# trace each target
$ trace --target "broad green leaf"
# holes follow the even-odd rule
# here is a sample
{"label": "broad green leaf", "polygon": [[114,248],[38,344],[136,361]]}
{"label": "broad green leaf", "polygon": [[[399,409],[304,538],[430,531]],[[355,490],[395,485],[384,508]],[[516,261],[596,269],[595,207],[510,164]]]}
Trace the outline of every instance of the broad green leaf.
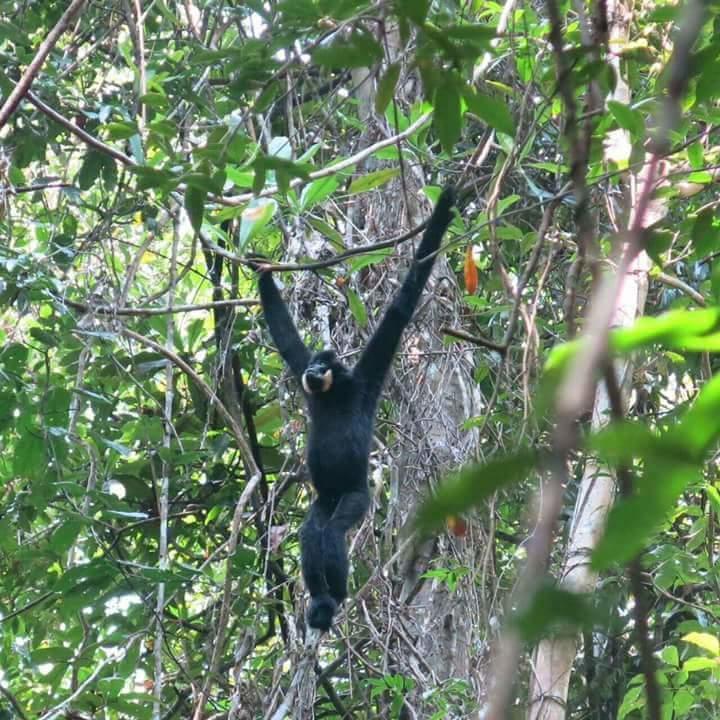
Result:
{"label": "broad green leaf", "polygon": [[719,660],[715,658],[699,657],[691,657],[683,662],[682,666],[682,670],[689,673],[706,670],[718,670],[720,666]]}
{"label": "broad green leaf", "polygon": [[196,232],[200,232],[202,226],[205,201],[207,194],[205,191],[189,185],[185,190],[184,205],[193,228]]}
{"label": "broad green leaf", "polygon": [[666,664],[676,668],[679,667],[679,655],[677,647],[673,645],[662,648],[660,652],[660,657]]}
{"label": "broad green leaf", "polygon": [[704,487],[708,497],[709,501],[710,500],[713,510],[718,517],[720,517],[720,493],[717,488],[713,485],[708,484]]}
{"label": "broad green leaf", "polygon": [[430,4],[430,0],[396,0],[396,6],[398,14],[410,20],[418,25],[422,25],[426,19]]}
{"label": "broad green leaf", "polygon": [[691,235],[695,251],[699,255],[706,255],[718,250],[720,246],[720,227],[715,224],[715,208],[711,208],[699,213],[692,227]]}
{"label": "broad green leaf", "polygon": [[339,182],[336,176],[330,176],[328,177],[319,179],[312,182],[305,186],[301,194],[300,203],[300,208],[303,212],[310,209],[330,196],[337,189]]}
{"label": "broad green leaf", "polygon": [[595,613],[587,596],[572,592],[548,585],[544,585],[534,595],[528,608],[516,616],[513,621],[518,627],[523,638],[527,642],[534,643],[550,632],[554,634],[565,632],[573,634],[579,628],[592,626]]}
{"label": "broad green leaf", "polygon": [[399,174],[398,168],[386,168],[363,175],[359,177],[352,182],[348,191],[350,195],[366,192],[372,190],[385,184],[391,180]]}
{"label": "broad green leaf", "polygon": [[641,687],[631,687],[626,693],[618,712],[618,720],[622,720],[633,711],[641,709],[645,706],[644,689]]}
{"label": "broad green leaf", "polygon": [[22,428],[22,433],[12,453],[13,471],[16,477],[34,479],[42,477],[47,466],[46,450],[41,428],[29,425]]}
{"label": "broad green leaf", "polygon": [[442,526],[448,516],[457,515],[480,503],[498,489],[519,481],[526,477],[536,463],[537,457],[535,453],[529,450],[523,450],[514,454],[491,460],[484,464],[469,466],[442,482],[434,496],[425,501],[418,512],[415,523],[420,532],[428,533]]}
{"label": "broad green leaf", "polygon": [[674,694],[673,701],[674,718],[685,718],[690,717],[689,713],[697,701],[694,694],[685,688],[681,688]]}
{"label": "broad green leaf", "polygon": [[359,327],[364,328],[367,324],[367,311],[362,301],[354,291],[349,288],[347,290],[347,297],[350,309]]}
{"label": "broad green leaf", "polygon": [[647,544],[649,539],[666,517],[677,498],[689,484],[699,479],[700,475],[699,468],[689,464],[666,462],[650,462],[646,464],[642,477],[635,478],[635,495],[620,499],[610,512],[605,533],[599,542],[592,556],[592,566],[598,570],[604,570],[616,564],[625,564],[637,555]]}
{"label": "broad green leaf", "polygon": [[697,141],[688,146],[687,151],[688,159],[692,168],[695,170],[702,170],[705,164],[704,152],[702,143]]}
{"label": "broad green leaf", "polygon": [[327,45],[322,45],[313,51],[312,56],[315,63],[331,69],[343,69],[361,67],[371,67],[384,56],[382,48],[369,32],[357,30],[347,39],[340,39],[336,37],[335,41]]}
{"label": "broad green leaf", "polygon": [[354,273],[366,267],[376,264],[385,260],[392,255],[392,248],[388,248],[370,252],[366,254],[361,255],[352,258],[349,262],[350,271]]}
{"label": "broad green leaf", "polygon": [[515,126],[507,103],[493,97],[479,93],[474,89],[467,86],[463,88],[463,96],[468,106],[468,110],[486,122],[489,126],[502,133],[511,137],[515,136]]}
{"label": "broad green leaf", "polygon": [[50,546],[54,552],[60,555],[67,551],[77,539],[81,529],[86,525],[83,520],[72,519],[65,522],[54,531],[50,539]]}
{"label": "broad green leaf", "polygon": [[378,83],[375,100],[375,109],[378,115],[383,115],[392,98],[399,78],[401,66],[400,63],[391,63],[388,67]]}
{"label": "broad green leaf", "polygon": [[308,218],[309,224],[325,238],[331,243],[336,252],[344,252],[346,248],[345,246],[343,237],[340,232],[330,225],[330,224],[319,218]]}
{"label": "broad green leaf", "polygon": [[105,126],[111,139],[122,140],[128,139],[138,134],[138,129],[135,123],[127,121],[121,122],[110,122]]}
{"label": "broad green leaf", "polygon": [[[611,465],[616,465],[620,464],[631,465],[636,457],[648,457],[661,453],[667,449],[662,437],[643,422],[636,422],[624,421],[622,422],[614,422],[588,438],[587,445],[590,450],[599,454],[603,460]],[[673,451],[668,451],[671,456]]]}
{"label": "broad green leaf", "polygon": [[611,348],[618,352],[625,353],[651,344],[672,341],[678,343],[688,337],[704,335],[717,328],[720,320],[720,312],[714,308],[709,309],[672,311],[656,317],[640,317],[632,327],[617,329],[611,333]]}
{"label": "broad green leaf", "polygon": [[451,80],[440,84],[436,89],[433,101],[434,109],[434,125],[444,151],[451,154],[460,135],[462,124],[462,120],[460,96],[455,83]]}
{"label": "broad green leaf", "polygon": [[635,140],[639,139],[644,135],[645,127],[644,119],[641,113],[625,104],[611,100],[607,104],[609,109],[620,127],[630,132]]}
{"label": "broad green leaf", "polygon": [[277,204],[275,200],[266,198],[259,198],[251,201],[247,207],[243,210],[238,243],[238,247],[240,251],[244,250],[248,242],[259,235],[272,219],[277,209]]}
{"label": "broad green leaf", "polygon": [[702,463],[705,454],[715,442],[720,434],[720,373],[714,376],[702,387],[698,395],[679,423],[675,426],[670,428],[666,434],[672,445],[683,450],[686,455]]}
{"label": "broad green leaf", "polygon": [[78,175],[78,185],[83,190],[87,190],[92,187],[99,176],[104,164],[105,155],[95,150],[89,150],[86,154]]}
{"label": "broad green leaf", "polygon": [[94,587],[98,589],[107,587],[113,578],[117,575],[118,571],[108,559],[94,559],[88,563],[70,568],[59,578],[52,589],[57,592],[63,593],[80,588]]}
{"label": "broad green leaf", "polygon": [[483,24],[472,24],[468,23],[454,25],[442,28],[442,32],[448,37],[454,40],[464,41],[477,44],[488,49],[491,47],[491,42],[496,36],[497,31],[494,26]]}
{"label": "broad green leaf", "polygon": [[48,647],[35,649],[31,653],[32,660],[36,665],[48,663],[58,663],[56,662],[66,663],[71,660],[74,654],[74,648],[57,646],[58,647]]}

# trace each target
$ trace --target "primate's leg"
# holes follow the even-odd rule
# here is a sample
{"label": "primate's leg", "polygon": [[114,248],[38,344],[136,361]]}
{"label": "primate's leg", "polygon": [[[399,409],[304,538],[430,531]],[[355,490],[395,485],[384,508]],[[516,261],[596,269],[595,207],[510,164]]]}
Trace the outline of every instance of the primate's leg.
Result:
{"label": "primate's leg", "polygon": [[337,603],[329,593],[324,564],[324,530],[330,519],[330,511],[316,500],[311,507],[300,532],[302,573],[308,590],[311,596],[311,600],[308,612],[308,623],[311,627],[325,631],[329,629],[334,614],[337,608]]}
{"label": "primate's leg", "polygon": [[347,597],[348,563],[346,541],[346,532],[361,520],[367,511],[370,502],[368,490],[345,493],[340,499],[325,529],[324,536],[324,570],[330,594],[338,605]]}

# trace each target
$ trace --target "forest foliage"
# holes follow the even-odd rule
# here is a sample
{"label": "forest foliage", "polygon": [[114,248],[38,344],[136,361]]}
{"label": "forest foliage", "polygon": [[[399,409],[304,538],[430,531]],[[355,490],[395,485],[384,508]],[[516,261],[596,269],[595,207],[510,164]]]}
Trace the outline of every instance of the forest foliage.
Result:
{"label": "forest foliage", "polygon": [[[579,637],[566,703],[568,717],[713,718],[720,712],[720,623],[718,438],[720,434],[720,221],[717,216],[720,26],[718,3],[504,3],[445,0],[154,0],[5,2],[0,19],[0,323],[0,718],[279,718],[312,710],[316,717],[500,717],[533,712],[533,649],[543,638]],[[442,265],[403,347],[380,411],[371,472],[373,510],[349,543],[353,556],[351,595],[339,623],[307,660],[297,532],[312,496],[303,462],[305,423],[301,393],[286,373],[264,327],[248,255],[259,252],[272,262],[306,340],[317,349],[330,342],[352,363],[407,267],[406,258],[444,184],[457,186],[463,200],[441,250]],[[594,587],[580,590],[561,581],[595,471],[618,486],[584,558]],[[630,277],[646,283],[627,320],[617,316]],[[610,399],[601,418],[596,411],[600,386]]]}

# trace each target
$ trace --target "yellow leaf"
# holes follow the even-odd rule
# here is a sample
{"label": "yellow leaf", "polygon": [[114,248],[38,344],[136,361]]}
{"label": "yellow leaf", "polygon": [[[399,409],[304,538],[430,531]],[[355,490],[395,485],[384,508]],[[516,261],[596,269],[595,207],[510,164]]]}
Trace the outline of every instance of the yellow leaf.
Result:
{"label": "yellow leaf", "polygon": [[717,637],[708,633],[691,632],[685,635],[682,639],[699,647],[706,650],[716,656],[720,655],[720,642]]}

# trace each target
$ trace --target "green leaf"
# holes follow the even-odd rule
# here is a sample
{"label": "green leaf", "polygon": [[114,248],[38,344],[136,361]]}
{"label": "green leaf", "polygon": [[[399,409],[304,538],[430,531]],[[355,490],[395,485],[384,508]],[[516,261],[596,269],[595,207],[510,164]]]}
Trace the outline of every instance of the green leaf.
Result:
{"label": "green leaf", "polygon": [[626,353],[656,343],[669,343],[676,347],[682,345],[688,338],[705,335],[716,329],[720,320],[720,311],[714,307],[709,309],[672,311],[656,317],[640,317],[631,328],[619,328],[611,333],[611,347],[615,352]]}
{"label": "green leaf", "polygon": [[74,649],[70,647],[55,646],[57,647],[48,647],[35,649],[31,653],[32,662],[37,665],[49,663],[66,663],[71,660],[74,654]]}
{"label": "green leaf", "polygon": [[719,668],[720,664],[717,659],[702,657],[693,657],[683,661],[682,670],[687,673],[707,670],[716,670]]}
{"label": "green leaf", "polygon": [[243,250],[249,241],[257,237],[272,219],[277,209],[277,201],[265,198],[253,199],[243,211],[238,242],[239,250]]}
{"label": "green leaf", "polygon": [[622,103],[610,100],[607,105],[618,125],[622,128],[630,132],[635,140],[639,139],[644,135],[645,127],[644,120],[641,113]]}
{"label": "green leaf", "polygon": [[393,96],[399,78],[401,66],[400,63],[391,63],[388,67],[378,84],[375,100],[375,109],[378,115],[383,115]]}
{"label": "green leaf", "polygon": [[627,691],[618,712],[618,720],[623,720],[633,711],[642,709],[645,705],[644,691],[643,687],[639,686],[637,687],[632,687]]}
{"label": "green leaf", "polygon": [[715,214],[714,209],[710,208],[699,213],[692,227],[691,235],[695,251],[698,255],[705,255],[716,251],[720,243],[720,228],[714,224]]}
{"label": "green leaf", "polygon": [[488,49],[491,47],[491,42],[495,37],[497,33],[496,27],[485,24],[472,24],[471,23],[454,25],[442,28],[442,32],[450,39],[473,43]]}
{"label": "green leaf", "polygon": [[467,104],[469,110],[483,120],[492,128],[513,138],[515,134],[515,128],[512,116],[507,103],[490,96],[478,93],[475,89],[465,86],[463,89],[463,96]]}
{"label": "green leaf", "polygon": [[676,646],[673,645],[664,647],[660,652],[660,657],[666,664],[676,668],[680,667],[679,666],[679,655],[678,650]]}
{"label": "green leaf", "polygon": [[304,212],[310,209],[330,196],[337,189],[339,182],[336,176],[329,176],[329,177],[318,179],[307,185],[303,189],[300,200],[300,209]]}
{"label": "green leaf", "polygon": [[56,554],[61,555],[67,551],[77,539],[81,529],[86,525],[83,521],[73,519],[65,522],[54,531],[50,539],[50,546]]}
{"label": "green leaf", "polygon": [[349,263],[350,270],[353,274],[364,268],[381,262],[387,259],[392,253],[392,248],[388,248],[370,252],[369,253],[352,258]]}
{"label": "green leaf", "polygon": [[712,506],[713,511],[715,512],[716,516],[720,517],[720,493],[717,488],[713,485],[708,484],[705,486],[705,490],[710,501]]}
{"label": "green leaf", "polygon": [[482,465],[475,465],[467,467],[441,484],[435,495],[424,502],[418,512],[415,522],[418,529],[423,533],[428,533],[441,526],[448,516],[457,515],[480,503],[499,489],[523,479],[533,467],[537,458],[535,452],[528,450],[523,450],[513,454],[489,461]]}
{"label": "green leaf", "polygon": [[204,207],[207,194],[205,191],[193,186],[187,186],[184,199],[185,209],[188,214],[192,226],[195,231],[199,233],[201,229],[202,225],[204,211]]}
{"label": "green leaf", "polygon": [[89,150],[86,154],[78,175],[78,185],[83,190],[87,190],[92,187],[99,176],[104,164],[105,155],[97,151]]}
{"label": "green leaf", "polygon": [[126,140],[138,134],[138,129],[135,123],[127,121],[120,122],[110,122],[105,126],[111,139],[122,140]]}
{"label": "green leaf", "polygon": [[688,146],[687,151],[688,159],[691,166],[694,170],[701,170],[705,164],[703,144],[697,141]]}
{"label": "green leaf", "polygon": [[331,243],[336,252],[344,252],[346,249],[343,237],[339,231],[323,220],[319,218],[309,218],[308,220],[309,224]]}
{"label": "green leaf", "polygon": [[387,183],[399,174],[399,169],[395,168],[386,168],[366,174],[355,179],[351,184],[348,191],[350,195],[366,192],[381,186]]}
{"label": "green leaf", "polygon": [[462,117],[460,97],[454,80],[440,83],[435,92],[433,101],[434,111],[434,125],[444,151],[451,154],[455,144],[460,136],[462,125]]}
{"label": "green leaf", "polygon": [[686,688],[681,688],[674,694],[673,701],[673,707],[674,713],[673,717],[678,718],[686,718],[691,717],[690,712],[695,704],[695,695]]}
{"label": "green leaf", "polygon": [[363,328],[366,327],[368,318],[366,309],[362,301],[354,291],[348,288],[347,291],[347,297],[350,309],[359,327]]}
{"label": "green leaf", "polygon": [[332,44],[318,47],[313,51],[312,56],[314,62],[330,69],[342,69],[362,67],[371,67],[383,57],[383,49],[369,32],[362,30],[357,30],[347,39],[339,39],[338,35]]}
{"label": "green leaf", "polygon": [[533,597],[529,607],[512,620],[517,626],[524,640],[530,643],[535,643],[542,637],[550,633],[564,632],[573,634],[577,628],[592,627],[595,613],[587,596],[572,592],[550,585],[545,585],[538,590]]}
{"label": "green leaf", "polygon": [[15,477],[34,479],[41,478],[47,466],[44,440],[40,428],[28,425],[22,429],[22,433],[15,447],[13,458],[13,466]]}
{"label": "green leaf", "polygon": [[430,0],[396,0],[396,8],[399,15],[410,20],[420,26],[424,23],[427,16],[430,4]]}
{"label": "green leaf", "polygon": [[670,428],[665,435],[671,447],[676,448],[676,456],[680,448],[691,459],[699,463],[703,462],[705,456],[720,434],[720,373],[714,376],[704,385],[693,403],[676,426]]}

